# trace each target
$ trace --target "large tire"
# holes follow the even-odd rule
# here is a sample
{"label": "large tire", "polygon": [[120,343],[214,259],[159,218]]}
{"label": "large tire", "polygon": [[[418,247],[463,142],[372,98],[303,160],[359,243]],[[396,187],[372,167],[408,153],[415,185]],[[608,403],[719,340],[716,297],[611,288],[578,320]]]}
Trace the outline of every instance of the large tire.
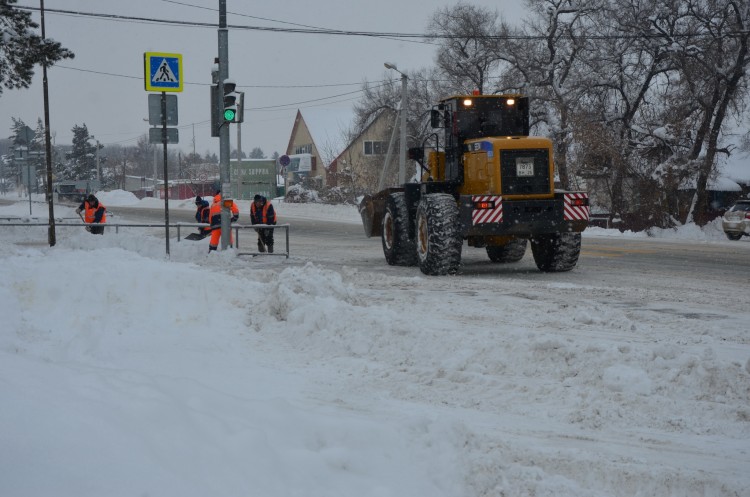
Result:
{"label": "large tire", "polygon": [[531,246],[532,252],[536,265],[541,271],[548,272],[563,272],[572,270],[576,265],[580,254],[581,244],[581,233],[555,233],[536,236],[531,239]]}
{"label": "large tire", "polygon": [[416,245],[409,229],[408,209],[404,192],[396,192],[389,195],[386,200],[386,206],[383,218],[383,226],[381,238],[384,255],[388,264],[400,266],[412,266],[417,264]]}
{"label": "large tire", "polygon": [[489,259],[493,262],[498,263],[514,263],[520,261],[524,256],[527,246],[527,239],[515,239],[502,246],[487,246],[486,249]]}
{"label": "large tire", "polygon": [[728,239],[734,241],[740,240],[742,237],[743,236],[742,233],[733,233],[727,232],[725,233]]}
{"label": "large tire", "polygon": [[418,207],[416,222],[416,250],[420,270],[427,275],[443,275],[456,273],[460,265],[463,240],[461,233],[458,206],[453,196],[449,194],[430,194],[422,196]]}

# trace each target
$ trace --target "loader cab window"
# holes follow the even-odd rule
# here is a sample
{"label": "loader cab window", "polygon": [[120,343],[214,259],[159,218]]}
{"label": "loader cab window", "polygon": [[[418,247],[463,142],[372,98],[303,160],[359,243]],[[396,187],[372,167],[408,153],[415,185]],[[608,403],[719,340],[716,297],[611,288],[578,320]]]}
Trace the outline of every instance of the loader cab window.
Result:
{"label": "loader cab window", "polygon": [[528,136],[529,131],[528,120],[528,101],[524,98],[475,98],[461,99],[458,103],[455,119],[456,123],[456,131],[461,141],[469,139],[498,136]]}

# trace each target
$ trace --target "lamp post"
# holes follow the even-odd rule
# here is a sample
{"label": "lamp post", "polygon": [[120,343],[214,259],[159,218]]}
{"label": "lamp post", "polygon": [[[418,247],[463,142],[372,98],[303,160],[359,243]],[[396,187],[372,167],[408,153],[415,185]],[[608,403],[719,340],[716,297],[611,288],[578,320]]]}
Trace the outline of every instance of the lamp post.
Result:
{"label": "lamp post", "polygon": [[96,178],[99,183],[100,183],[98,188],[101,188],[101,180],[100,167],[99,154],[100,142],[96,139],[94,135],[89,136],[91,139],[96,141]]}
{"label": "lamp post", "polygon": [[391,69],[401,74],[401,81],[402,85],[401,92],[401,107],[400,111],[401,115],[400,129],[399,162],[398,181],[399,185],[406,183],[406,169],[405,165],[406,159],[406,132],[407,110],[407,75],[400,71],[395,64],[386,62],[384,65],[387,69]]}

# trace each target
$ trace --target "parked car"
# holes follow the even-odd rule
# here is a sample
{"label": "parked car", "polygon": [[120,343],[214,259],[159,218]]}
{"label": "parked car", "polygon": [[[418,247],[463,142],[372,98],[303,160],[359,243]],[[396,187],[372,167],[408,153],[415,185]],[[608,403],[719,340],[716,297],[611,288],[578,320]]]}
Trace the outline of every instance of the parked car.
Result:
{"label": "parked car", "polygon": [[743,235],[750,236],[750,200],[738,200],[724,215],[722,219],[722,227],[729,240],[739,240]]}

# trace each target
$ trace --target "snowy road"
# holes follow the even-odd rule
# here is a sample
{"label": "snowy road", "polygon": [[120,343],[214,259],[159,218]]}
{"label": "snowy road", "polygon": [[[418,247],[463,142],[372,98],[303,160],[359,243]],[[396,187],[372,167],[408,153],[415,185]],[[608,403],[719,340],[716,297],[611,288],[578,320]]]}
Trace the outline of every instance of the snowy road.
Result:
{"label": "snowy road", "polygon": [[547,274],[537,271],[529,251],[518,265],[490,264],[483,249],[465,247],[461,273],[453,277],[426,277],[416,268],[390,267],[384,261],[379,238],[365,238],[361,225],[286,215],[284,221],[291,224],[292,259],[285,263],[254,260],[234,268],[234,275],[264,267],[313,264],[340,273],[344,281],[358,289],[347,300],[352,305],[388,309],[387,319],[361,325],[371,341],[359,343],[337,329],[320,329],[314,336],[296,337],[290,347],[300,353],[299,362],[322,361],[343,374],[333,383],[328,370],[320,378],[319,402],[338,404],[354,410],[373,409],[372,398],[381,399],[377,407],[393,415],[412,404],[469,420],[460,430],[465,443],[487,456],[481,465],[467,470],[488,486],[476,495],[491,495],[497,468],[508,464],[508,456],[525,471],[538,465],[575,479],[607,480],[612,486],[606,492],[592,491],[591,495],[658,495],[649,489],[669,489],[670,495],[749,495],[747,471],[750,461],[750,386],[747,382],[750,354],[748,291],[750,284],[750,241],[701,241],[585,236],[579,266],[571,273]]}
{"label": "snowy road", "polygon": [[[15,449],[0,454],[0,494],[26,497],[48,494],[76,497],[102,495],[116,481],[121,495],[249,495],[330,497],[362,496],[750,497],[750,310],[748,303],[750,241],[692,241],[585,235],[580,265],[570,273],[548,274],[537,272],[529,253],[518,265],[492,265],[480,249],[467,249],[461,273],[451,277],[426,277],[416,269],[385,265],[379,240],[364,238],[360,224],[280,208],[291,227],[291,258],[233,257],[230,252],[208,255],[205,241],[172,243],[171,265],[164,260],[163,229],[140,230],[138,236],[61,231],[58,248],[29,247],[30,230],[3,231],[3,310],[8,326],[0,337],[0,421],[2,446]],[[113,207],[123,221],[140,220]],[[86,298],[67,289],[89,288]],[[38,466],[42,479],[25,476]],[[80,418],[80,430],[65,420]],[[64,464],[65,476],[51,471]],[[71,449],[84,439],[86,449]]]}

